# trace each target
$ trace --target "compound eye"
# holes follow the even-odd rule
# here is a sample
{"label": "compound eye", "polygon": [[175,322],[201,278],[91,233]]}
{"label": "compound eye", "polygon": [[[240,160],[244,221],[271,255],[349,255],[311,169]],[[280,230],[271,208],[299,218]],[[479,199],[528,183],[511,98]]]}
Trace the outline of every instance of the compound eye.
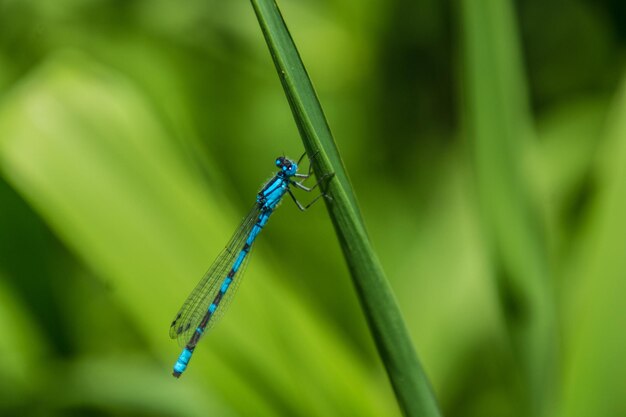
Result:
{"label": "compound eye", "polygon": [[275,161],[275,165],[278,166],[280,166],[281,163],[280,159],[276,159]]}

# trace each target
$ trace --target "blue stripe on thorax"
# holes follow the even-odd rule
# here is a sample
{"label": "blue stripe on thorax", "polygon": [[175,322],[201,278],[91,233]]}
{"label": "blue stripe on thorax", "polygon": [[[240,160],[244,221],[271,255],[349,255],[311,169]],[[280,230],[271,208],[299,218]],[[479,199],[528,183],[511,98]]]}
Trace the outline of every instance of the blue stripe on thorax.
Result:
{"label": "blue stripe on thorax", "polygon": [[258,193],[257,201],[263,205],[266,209],[271,209],[275,208],[282,198],[287,191],[288,190],[289,180],[285,178],[280,174],[277,174],[274,178],[270,180],[266,186]]}

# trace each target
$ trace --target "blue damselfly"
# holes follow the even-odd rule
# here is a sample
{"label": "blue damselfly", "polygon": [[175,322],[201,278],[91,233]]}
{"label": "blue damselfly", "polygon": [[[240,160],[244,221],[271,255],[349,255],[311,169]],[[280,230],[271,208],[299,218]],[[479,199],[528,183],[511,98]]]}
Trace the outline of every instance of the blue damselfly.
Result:
{"label": "blue damselfly", "polygon": [[300,210],[304,211],[325,194],[321,193],[305,206],[296,199],[290,188],[291,186],[309,192],[316,188],[321,182],[332,177],[332,174],[325,177],[310,188],[303,185],[304,181],[311,176],[311,166],[307,174],[298,174],[298,167],[304,155],[296,162],[281,156],[276,159],[275,163],[279,170],[264,186],[257,195],[256,202],[237,230],[224,250],[217,258],[202,279],[188,297],[172,322],[169,333],[170,337],[178,340],[184,347],[173,369],[173,375],[178,378],[185,370],[196,346],[203,334],[212,327],[227,307],[240,281],[254,241],[285,194],[289,194]]}

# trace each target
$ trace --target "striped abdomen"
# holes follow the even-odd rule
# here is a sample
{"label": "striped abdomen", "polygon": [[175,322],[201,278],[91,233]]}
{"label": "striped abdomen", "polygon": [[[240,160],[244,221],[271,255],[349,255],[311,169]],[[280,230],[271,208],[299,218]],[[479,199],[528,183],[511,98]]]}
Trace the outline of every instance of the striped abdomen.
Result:
{"label": "striped abdomen", "polygon": [[244,261],[248,255],[253,244],[257,236],[267,222],[273,210],[267,207],[259,216],[257,221],[251,230],[239,254],[227,275],[223,280],[220,288],[198,326],[180,355],[174,367],[173,376],[178,377],[185,371],[194,350],[198,342],[210,321],[219,307],[222,300],[228,291]]}

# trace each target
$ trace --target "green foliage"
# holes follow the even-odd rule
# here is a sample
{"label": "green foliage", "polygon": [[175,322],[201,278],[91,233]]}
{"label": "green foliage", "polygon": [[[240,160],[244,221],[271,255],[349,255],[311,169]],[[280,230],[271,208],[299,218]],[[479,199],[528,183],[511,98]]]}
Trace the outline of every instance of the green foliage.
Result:
{"label": "green foliage", "polygon": [[556,314],[551,286],[552,279],[548,261],[547,247],[537,211],[525,175],[526,144],[534,142],[531,119],[525,97],[525,84],[521,69],[512,10],[507,2],[474,2],[464,1],[462,9],[466,78],[466,117],[469,134],[472,138],[472,155],[476,172],[478,199],[483,213],[487,239],[492,255],[493,275],[497,277],[503,306],[503,317],[510,332],[528,399],[527,415],[543,415],[549,406],[544,403],[553,399],[558,364]]}
{"label": "green foliage", "polygon": [[[259,240],[246,277],[228,314],[201,343],[188,372],[178,382],[169,374],[180,348],[167,337],[168,324],[181,303],[227,240],[280,153],[298,157],[303,148],[252,8],[246,1],[75,1],[1,0],[0,11],[0,415],[400,416],[401,412],[353,289],[349,271],[364,265],[360,260],[346,268],[328,213],[319,205],[302,214],[288,202],[281,206]],[[559,2],[425,2],[379,1],[281,2],[280,7],[325,110],[343,161],[327,146],[317,169],[346,166],[374,247],[393,289],[413,343],[445,416],[626,416],[623,317],[626,179],[626,91],[622,83],[625,21],[618,2],[573,0],[566,8]],[[351,185],[341,171],[334,187]]]}

